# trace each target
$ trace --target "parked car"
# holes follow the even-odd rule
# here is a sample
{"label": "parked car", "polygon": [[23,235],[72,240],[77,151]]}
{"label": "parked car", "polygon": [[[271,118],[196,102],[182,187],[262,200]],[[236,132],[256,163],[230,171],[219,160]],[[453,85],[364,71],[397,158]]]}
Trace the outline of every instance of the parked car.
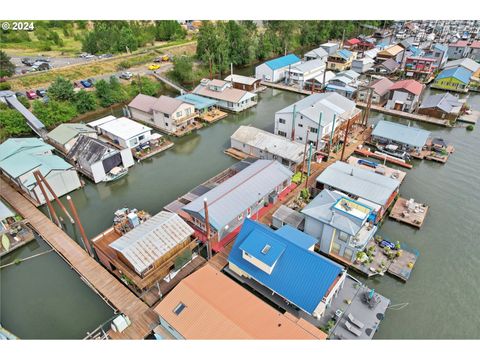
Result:
{"label": "parked car", "polygon": [[17,98],[24,97],[26,96],[24,93],[20,92],[16,92],[15,95]]}
{"label": "parked car", "polygon": [[100,58],[98,59],[109,58],[113,57],[113,54],[104,54],[97,56]]}
{"label": "parked car", "polygon": [[26,95],[28,99],[33,100],[38,98],[38,97],[34,90],[28,90],[27,92],[26,90]]}
{"label": "parked car", "polygon": [[86,80],[81,80],[80,83],[84,88],[90,88],[92,87],[92,83],[90,81]]}
{"label": "parked car", "polygon": [[128,72],[122,72],[119,77],[122,79],[128,80],[132,78],[133,76],[133,74],[132,73],[127,71]]}
{"label": "parked car", "polygon": [[35,59],[35,62],[45,62],[49,63],[50,61],[49,59],[45,58],[39,58]]}
{"label": "parked car", "polygon": [[22,58],[21,62],[25,65],[28,66],[32,66],[35,62],[35,60],[28,58]]}
{"label": "parked car", "polygon": [[158,63],[162,62],[162,57],[158,57],[154,59],[153,62]]}
{"label": "parked car", "polygon": [[156,70],[160,68],[160,65],[156,64],[150,64],[152,65],[148,66],[148,69],[151,70]]}
{"label": "parked car", "polygon": [[92,59],[95,58],[95,55],[91,54],[86,54],[84,58],[88,59]]}
{"label": "parked car", "polygon": [[36,91],[36,95],[43,98],[44,97],[46,96],[47,92],[47,90],[43,89],[37,89]]}

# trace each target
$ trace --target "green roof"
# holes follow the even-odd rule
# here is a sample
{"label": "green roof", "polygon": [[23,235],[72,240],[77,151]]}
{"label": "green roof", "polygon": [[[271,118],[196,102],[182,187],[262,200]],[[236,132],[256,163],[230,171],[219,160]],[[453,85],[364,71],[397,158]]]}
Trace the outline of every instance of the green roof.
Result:
{"label": "green roof", "polygon": [[[66,170],[73,167],[61,158],[50,153],[53,147],[36,138],[17,138],[15,139],[9,139],[0,145],[0,168],[14,179],[33,170],[38,169],[45,176],[53,170]],[[26,179],[24,179],[23,184],[28,187],[36,183],[33,174]]]}
{"label": "green roof", "polygon": [[88,126],[84,124],[61,124],[53,130],[48,133],[48,137],[54,141],[60,144],[65,145],[69,141],[80,134],[87,133],[95,133],[95,130]]}

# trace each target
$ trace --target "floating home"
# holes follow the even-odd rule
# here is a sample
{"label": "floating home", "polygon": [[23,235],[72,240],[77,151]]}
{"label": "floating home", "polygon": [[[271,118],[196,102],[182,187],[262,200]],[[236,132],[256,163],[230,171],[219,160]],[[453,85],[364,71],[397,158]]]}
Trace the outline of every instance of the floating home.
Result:
{"label": "floating home", "polygon": [[259,339],[267,340],[292,339],[303,340],[325,340],[327,335],[303,319],[294,316],[288,313],[283,314],[266,303],[219,271],[207,264],[183,280],[155,307],[154,311],[159,317],[160,323],[175,339],[198,340],[202,339],[247,340]]}
{"label": "floating home", "polygon": [[126,172],[128,168],[134,165],[134,160],[131,150],[127,148],[121,150],[110,145],[98,139],[83,135],[81,135],[67,154],[67,159],[76,166],[77,170],[89,178],[95,183],[106,181],[115,178],[117,171]]}
{"label": "floating home", "polygon": [[370,84],[366,87],[359,89],[357,96],[357,100],[362,102],[367,103],[371,92],[373,89],[372,98],[372,104],[376,104],[382,106],[388,101],[389,93],[390,88],[394,83],[389,79],[385,77],[382,77],[376,80],[375,80]]}
{"label": "floating home", "polygon": [[251,126],[245,126],[241,125],[231,136],[231,148],[242,153],[247,157],[251,157],[259,159],[275,160],[288,167],[293,171],[301,164],[304,158],[305,146],[303,144],[286,139],[285,138]]}
{"label": "floating home", "polygon": [[348,264],[353,263],[357,257],[357,253],[364,250],[368,243],[373,237],[377,230],[377,226],[374,224],[375,220],[374,209],[358,201],[351,199],[345,194],[338,191],[332,191],[324,189],[300,212],[305,216],[305,232],[318,240],[318,247],[321,252]]}
{"label": "floating home", "polygon": [[260,85],[261,80],[254,77],[249,77],[241,75],[233,74],[232,75],[228,75],[224,80],[228,82],[232,83],[233,88],[234,88],[251,92],[255,93],[256,92],[264,88]]}
{"label": "floating home", "polygon": [[273,82],[275,83],[284,80],[287,76],[288,70],[292,67],[300,64],[301,62],[300,58],[293,54],[289,54],[278,58],[267,61],[263,64],[259,65],[255,68],[255,78],[264,81]]}
{"label": "floating home", "polygon": [[194,230],[176,214],[162,211],[141,223],[136,213],[130,213],[128,217],[130,224],[131,230],[123,234],[115,226],[91,240],[94,248],[101,263],[130,287],[138,294],[143,292],[155,286],[157,290],[157,296],[165,277],[179,270],[193,260],[193,250],[197,245],[194,235]]}
{"label": "floating home", "polygon": [[421,114],[438,118],[442,119],[446,119],[454,121],[458,118],[463,111],[466,104],[465,100],[461,100],[456,96],[449,93],[442,94],[438,94],[432,95],[424,99],[418,110],[418,113]]}
{"label": "floating home", "polygon": [[88,123],[88,125],[97,131],[97,134],[101,135],[108,139],[114,144],[119,147],[132,149],[144,143],[149,141],[152,135],[151,133],[152,129],[125,117],[117,118],[113,116],[108,116]]}
{"label": "floating home", "polygon": [[307,315],[319,320],[325,313],[326,308],[330,306],[332,300],[341,289],[346,276],[346,270],[340,265],[314,252],[314,247],[318,240],[287,225],[275,231],[260,223],[246,219],[236,239],[228,258],[228,271],[236,275],[236,278],[261,293],[265,292],[271,295],[280,297],[287,303],[295,306]]}
{"label": "floating home", "polygon": [[401,150],[420,152],[426,145],[431,133],[428,131],[422,129],[388,121],[381,120],[376,125],[371,134],[371,138],[374,142],[385,145],[397,145]]}
{"label": "floating home", "polygon": [[[274,133],[292,140],[304,143],[307,141],[313,144],[316,150],[321,150],[325,140],[333,135],[333,142],[336,143],[340,130],[345,127],[349,120],[352,124],[360,119],[361,110],[356,108],[356,103],[334,92],[329,93],[313,94],[285,108],[280,110],[275,113],[275,124]],[[306,139],[308,129],[309,134],[307,139]]]}
{"label": "floating home", "polygon": [[97,134],[95,130],[88,126],[84,124],[61,124],[47,134],[47,141],[54,146],[64,154],[67,154],[75,144],[78,139],[81,135],[90,137],[97,138]]}
{"label": "floating home", "polygon": [[387,210],[392,204],[399,190],[400,185],[400,181],[373,172],[368,170],[353,166],[344,162],[336,161],[322,172],[316,179],[316,188],[318,192],[324,189],[331,190],[337,190],[347,195],[351,198],[359,202],[368,206],[374,210],[374,224],[381,220]]}
{"label": "floating home", "polygon": [[[41,205],[46,202],[39,185],[33,174],[33,172],[38,170],[45,178],[57,196],[60,197],[81,187],[80,179],[74,167],[59,157],[52,153],[53,147],[37,138],[11,138],[0,144],[0,170],[2,174],[36,204]],[[51,201],[55,198],[47,191],[48,196]]]}
{"label": "floating home", "polygon": [[291,184],[292,171],[275,160],[257,160],[239,172],[220,183],[212,189],[202,194],[186,205],[182,207],[180,212],[197,232],[197,236],[201,241],[206,241],[206,217],[203,199],[207,199],[208,209],[208,218],[211,238],[212,250],[219,251],[230,242],[237,233],[245,219],[258,217],[260,212],[264,211],[272,204],[276,203],[284,191],[289,191]]}
{"label": "floating home", "polygon": [[206,79],[202,79],[200,83],[191,93],[198,95],[217,101],[219,107],[225,110],[237,113],[254,106],[257,104],[257,95],[251,92],[234,88],[230,82],[216,79],[212,80]]}
{"label": "floating home", "polygon": [[396,82],[390,87],[389,92],[389,98],[385,106],[386,109],[390,109],[394,110],[403,111],[411,113],[415,111],[420,104],[421,98],[425,90],[426,86],[417,81],[412,79],[402,80]]}

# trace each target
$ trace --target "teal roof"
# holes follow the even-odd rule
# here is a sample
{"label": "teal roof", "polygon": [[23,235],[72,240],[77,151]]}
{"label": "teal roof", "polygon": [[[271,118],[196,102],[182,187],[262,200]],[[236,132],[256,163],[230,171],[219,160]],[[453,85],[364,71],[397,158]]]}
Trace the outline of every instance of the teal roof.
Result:
{"label": "teal roof", "polygon": [[183,94],[185,95],[178,96],[177,99],[181,100],[187,103],[194,105],[195,109],[198,110],[202,110],[208,108],[217,104],[217,101],[194,94]]}
{"label": "teal roof", "polygon": [[[38,169],[44,177],[53,170],[66,170],[73,167],[61,158],[51,153],[53,147],[36,138],[18,138],[16,139],[10,139],[0,145],[0,168],[14,179],[33,170]],[[23,184],[28,187],[32,185],[36,182],[32,174],[24,180]]]}
{"label": "teal roof", "polygon": [[437,76],[436,80],[438,80],[451,77],[456,79],[460,81],[465,84],[469,83],[472,72],[460,66],[456,68],[449,68],[444,70]]}
{"label": "teal roof", "polygon": [[74,138],[80,134],[87,133],[95,133],[96,131],[90,127],[84,124],[61,124],[54,129],[48,133],[48,137],[58,143],[64,145],[69,141]]}

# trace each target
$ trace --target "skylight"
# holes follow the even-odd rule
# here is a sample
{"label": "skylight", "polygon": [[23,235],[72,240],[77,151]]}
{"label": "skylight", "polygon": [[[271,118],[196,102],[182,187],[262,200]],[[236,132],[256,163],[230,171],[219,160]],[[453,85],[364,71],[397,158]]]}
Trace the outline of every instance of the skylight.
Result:
{"label": "skylight", "polygon": [[271,248],[272,247],[268,244],[266,244],[262,250],[261,253],[265,255],[268,253]]}
{"label": "skylight", "polygon": [[186,307],[186,305],[181,302],[174,308],[173,312],[178,316],[179,314],[180,316],[180,314]]}

